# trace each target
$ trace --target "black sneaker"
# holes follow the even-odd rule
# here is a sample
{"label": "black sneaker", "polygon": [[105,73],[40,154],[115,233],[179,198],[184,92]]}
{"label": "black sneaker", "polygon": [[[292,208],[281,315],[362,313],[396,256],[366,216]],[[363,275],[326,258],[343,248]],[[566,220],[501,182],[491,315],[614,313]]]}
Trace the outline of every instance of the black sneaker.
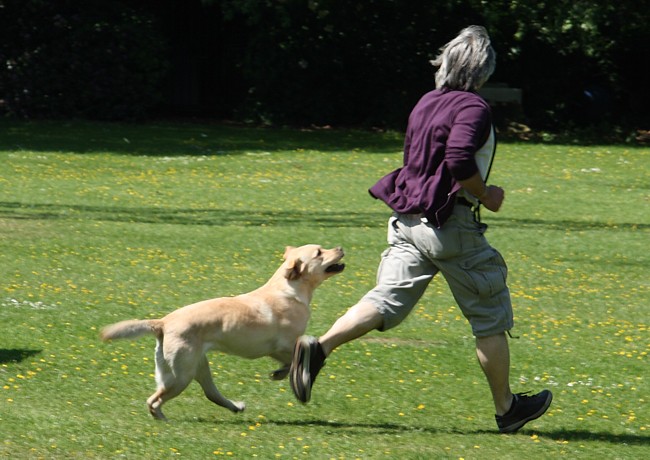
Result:
{"label": "black sneaker", "polygon": [[300,336],[297,341],[294,350],[290,374],[290,385],[297,399],[306,404],[311,399],[311,389],[318,374],[321,369],[325,364],[325,354],[319,342],[315,337],[307,336]]}
{"label": "black sneaker", "polygon": [[545,413],[552,401],[552,392],[545,390],[537,394],[528,397],[525,393],[521,393],[513,395],[513,402],[509,411],[502,416],[495,415],[496,420],[500,433],[514,433],[522,427],[528,422],[536,419]]}

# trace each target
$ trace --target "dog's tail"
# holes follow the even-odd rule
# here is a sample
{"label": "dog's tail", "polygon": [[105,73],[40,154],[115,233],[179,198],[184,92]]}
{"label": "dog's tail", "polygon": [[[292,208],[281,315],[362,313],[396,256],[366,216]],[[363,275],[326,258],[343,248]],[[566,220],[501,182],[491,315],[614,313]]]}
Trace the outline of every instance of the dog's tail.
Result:
{"label": "dog's tail", "polygon": [[100,331],[100,336],[103,341],[107,341],[117,339],[123,339],[128,338],[132,339],[140,337],[144,335],[154,335],[157,337],[161,337],[163,333],[163,325],[161,320],[126,320],[105,327]]}

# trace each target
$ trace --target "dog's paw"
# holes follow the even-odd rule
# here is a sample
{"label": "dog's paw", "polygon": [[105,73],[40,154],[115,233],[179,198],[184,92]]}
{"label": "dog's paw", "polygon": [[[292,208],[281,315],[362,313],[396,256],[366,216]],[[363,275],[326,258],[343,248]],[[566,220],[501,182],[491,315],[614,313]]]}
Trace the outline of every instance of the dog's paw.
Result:
{"label": "dog's paw", "polygon": [[231,401],[233,407],[231,408],[232,412],[236,413],[244,411],[246,407],[245,403],[241,401]]}

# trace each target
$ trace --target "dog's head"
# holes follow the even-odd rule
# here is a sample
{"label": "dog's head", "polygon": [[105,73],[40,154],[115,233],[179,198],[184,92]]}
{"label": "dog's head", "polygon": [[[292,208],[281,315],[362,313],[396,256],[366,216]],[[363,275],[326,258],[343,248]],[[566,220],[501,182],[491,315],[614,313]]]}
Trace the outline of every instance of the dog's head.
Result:
{"label": "dog's head", "polygon": [[289,280],[305,279],[318,284],[328,278],[344,270],[346,264],[340,263],[344,255],[343,249],[339,247],[329,249],[325,249],[318,245],[311,244],[298,247],[287,246],[284,254],[285,264],[285,277]]}

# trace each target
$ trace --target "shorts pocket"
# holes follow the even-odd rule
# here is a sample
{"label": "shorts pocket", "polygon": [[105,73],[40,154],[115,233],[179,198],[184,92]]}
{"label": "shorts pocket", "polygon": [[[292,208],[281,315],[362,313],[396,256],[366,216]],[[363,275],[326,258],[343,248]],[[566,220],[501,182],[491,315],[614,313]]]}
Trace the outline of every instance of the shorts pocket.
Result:
{"label": "shorts pocket", "polygon": [[393,245],[398,244],[401,240],[399,234],[398,222],[398,218],[393,214],[388,221],[387,242],[389,245]]}
{"label": "shorts pocket", "polygon": [[507,288],[507,266],[502,256],[497,250],[490,248],[464,261],[461,265],[468,275],[474,285],[475,290],[478,294],[480,298],[489,298],[495,296]]}

